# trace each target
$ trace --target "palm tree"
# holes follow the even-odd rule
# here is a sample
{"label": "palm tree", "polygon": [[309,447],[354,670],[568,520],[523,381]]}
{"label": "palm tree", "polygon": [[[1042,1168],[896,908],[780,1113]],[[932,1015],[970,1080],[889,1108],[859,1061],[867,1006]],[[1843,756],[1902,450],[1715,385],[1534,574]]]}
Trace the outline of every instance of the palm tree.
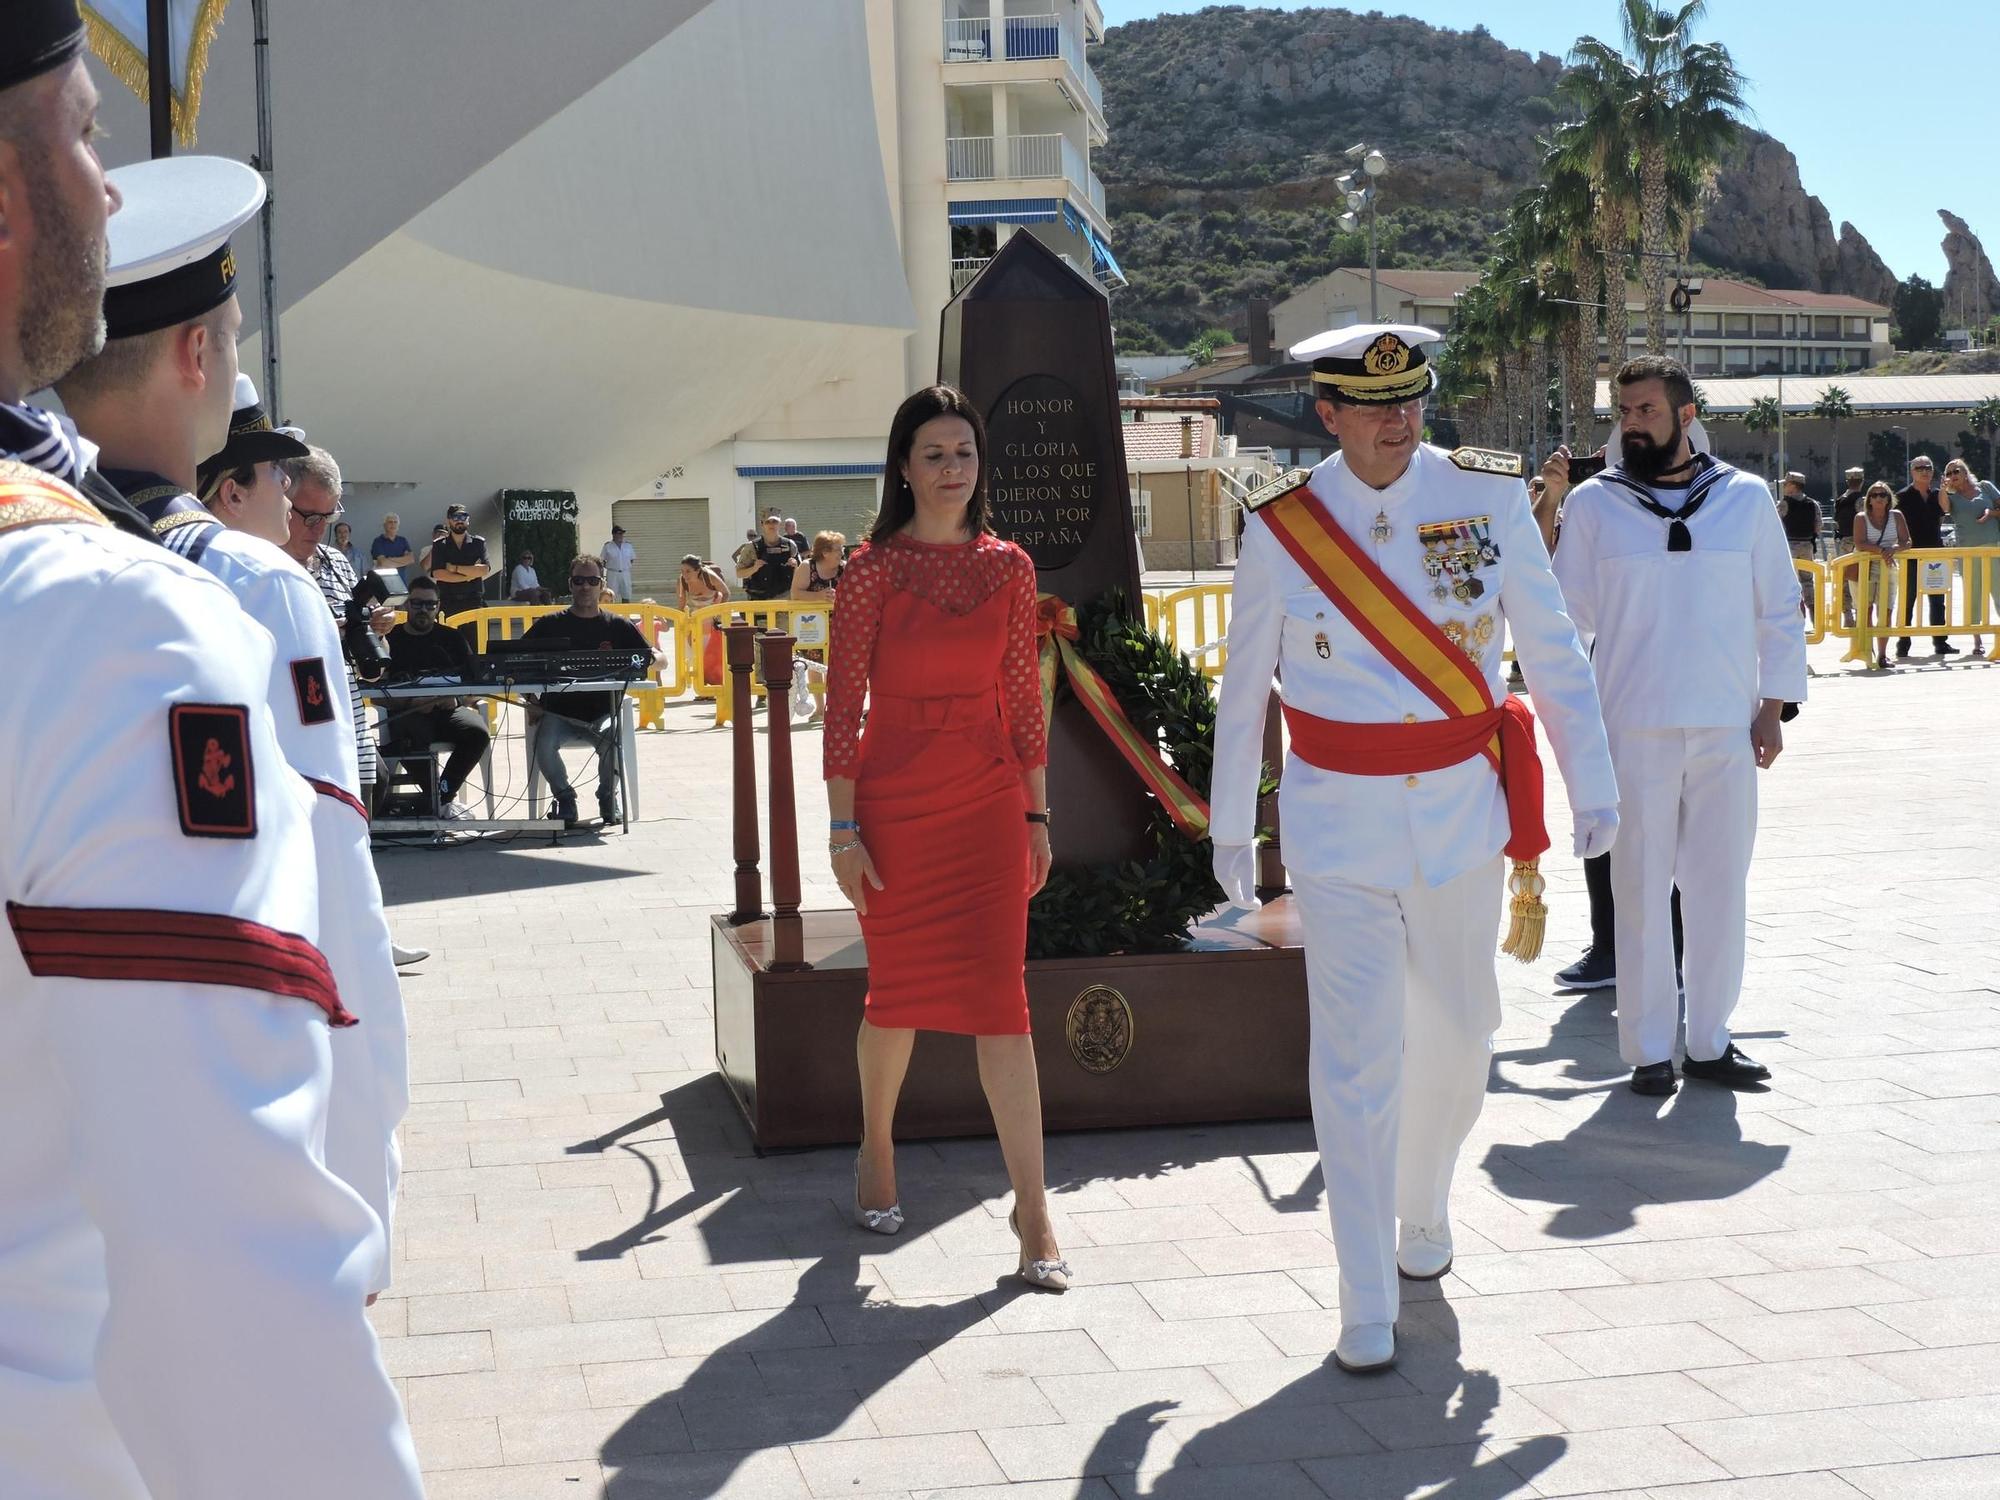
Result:
{"label": "palm tree", "polygon": [[[1829,421],[1832,437],[1832,487],[1838,491],[1842,478],[1838,463],[1838,439],[1839,423],[1854,416],[1850,391],[1833,384],[1825,389],[1812,409],[1812,415]],[[1996,413],[2000,413],[2000,401],[1995,401]]]}
{"label": "palm tree", "polygon": [[1626,300],[1633,220],[1636,212],[1634,155],[1624,122],[1623,99],[1627,69],[1622,56],[1598,43],[1596,52],[1580,58],[1585,38],[1571,57],[1572,67],[1558,82],[1558,90],[1580,117],[1557,132],[1555,149],[1565,168],[1582,174],[1589,182],[1592,202],[1590,238],[1598,263],[1597,301],[1602,305],[1602,337],[1612,370],[1626,358],[1629,318]]}
{"label": "palm tree", "polygon": [[1742,419],[1745,430],[1756,435],[1777,431],[1782,421],[1782,412],[1777,399],[1771,395],[1755,398]]}
{"label": "palm tree", "polygon": [[1969,417],[1973,429],[1988,440],[1987,462],[1984,466],[1986,477],[2000,483],[2000,451],[1996,451],[1995,437],[2000,434],[2000,397],[1989,397],[1970,410]]}
{"label": "palm tree", "polygon": [[1725,46],[1690,41],[1691,27],[1705,12],[1705,0],[1686,0],[1674,10],[1657,9],[1649,0],[1622,0],[1621,19],[1625,52],[1589,36],[1579,38],[1571,51],[1566,93],[1583,109],[1585,130],[1601,135],[1611,114],[1617,115],[1616,131],[1595,145],[1598,170],[1592,174],[1602,190],[1610,187],[1609,167],[1615,161],[1626,176],[1617,191],[1626,194],[1634,177],[1648,353],[1665,354],[1667,284],[1672,263],[1673,177],[1698,182],[1736,138],[1736,112],[1744,106],[1740,76]]}
{"label": "palm tree", "polygon": [[1579,452],[1589,447],[1594,413],[1597,333],[1601,318],[1601,270],[1591,246],[1593,200],[1588,176],[1550,142],[1545,148],[1542,181],[1521,196],[1526,205],[1520,216],[1524,243],[1532,248],[1544,290],[1558,358],[1563,399],[1560,415],[1560,438]]}

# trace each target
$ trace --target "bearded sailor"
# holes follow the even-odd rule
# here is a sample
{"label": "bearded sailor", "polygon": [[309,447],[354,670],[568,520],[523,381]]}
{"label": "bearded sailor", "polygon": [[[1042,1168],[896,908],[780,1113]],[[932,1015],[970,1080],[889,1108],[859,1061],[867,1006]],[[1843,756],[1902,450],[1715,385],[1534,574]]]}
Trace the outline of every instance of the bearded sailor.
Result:
{"label": "bearded sailor", "polygon": [[1748,876],[1757,818],[1757,770],[1770,767],[1783,748],[1781,720],[1807,694],[1806,650],[1790,548],[1764,482],[1713,457],[1689,440],[1696,408],[1688,372],[1672,359],[1650,356],[1627,361],[1614,375],[1613,394],[1623,448],[1613,466],[1571,491],[1555,567],[1579,628],[1589,637],[1627,824],[1609,865],[1615,905],[1620,1050],[1636,1093],[1659,1096],[1675,1093],[1674,1055],[1681,1010],[1668,908],[1669,893],[1678,883],[1685,936],[1685,1075],[1731,1087],[1760,1085],[1770,1071],[1735,1047],[1729,1027],[1744,975]]}
{"label": "bearded sailor", "polygon": [[1392,1364],[1399,1278],[1437,1279],[1451,1266],[1450,1185],[1457,1154],[1482,1106],[1500,1005],[1494,962],[1507,859],[1515,860],[1513,952],[1526,959],[1540,947],[1537,857],[1547,846],[1533,716],[1502,688],[1503,652],[1510,636],[1568,789],[1579,855],[1609,847],[1617,828],[1617,795],[1591,671],[1552,575],[1516,455],[1473,449],[1448,452],[1422,442],[1423,403],[1435,380],[1422,346],[1441,335],[1414,325],[1360,325],[1309,339],[1289,352],[1312,366],[1317,413],[1341,450],[1309,473],[1292,471],[1253,497],[1233,592],[1228,665],[1218,709],[1212,800],[1216,877],[1233,903],[1254,906],[1254,816],[1265,714],[1275,668],[1291,745],[1279,786],[1285,854],[1305,935],[1311,1027],[1310,1091],[1340,1273],[1339,1365],[1358,1372]]}
{"label": "bearded sailor", "polygon": [[325,1140],[325,1163],[366,1201],[385,1226],[367,1275],[371,1295],[389,1285],[388,1239],[398,1168],[394,1133],[408,1102],[405,1018],[359,791],[355,741],[339,636],[318,586],[282,549],[290,510],[281,463],[309,452],[297,436],[274,430],[234,357],[239,318],[229,237],[263,202],[263,179],[240,162],[187,155],[114,169],[108,179],[133,205],[110,222],[105,349],[58,381],[58,390],[84,435],[101,445],[107,477],[142,514],[166,547],[220,579],[278,647],[265,694],[286,762],[312,789],[321,943],[344,1001],[363,1024],[334,1044],[334,1087]]}

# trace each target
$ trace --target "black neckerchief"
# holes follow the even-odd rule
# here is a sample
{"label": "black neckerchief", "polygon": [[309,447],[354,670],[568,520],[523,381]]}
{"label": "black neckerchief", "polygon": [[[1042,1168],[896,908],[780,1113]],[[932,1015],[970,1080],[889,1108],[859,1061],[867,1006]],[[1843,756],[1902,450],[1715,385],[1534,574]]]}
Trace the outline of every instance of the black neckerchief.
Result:
{"label": "black neckerchief", "polygon": [[1671,509],[1660,503],[1646,484],[1626,473],[1622,465],[1606,469],[1601,477],[1627,491],[1642,508],[1668,521],[1667,551],[1672,552],[1692,551],[1692,538],[1685,521],[1699,510],[1713,488],[1732,469],[1706,453],[1695,452],[1690,460],[1695,474],[1687,486],[1687,497],[1677,509]]}
{"label": "black neckerchief", "polygon": [[154,539],[191,562],[199,563],[211,539],[224,529],[213,513],[176,483],[151,471],[113,469],[104,471],[104,478],[117,488],[149,525]]}

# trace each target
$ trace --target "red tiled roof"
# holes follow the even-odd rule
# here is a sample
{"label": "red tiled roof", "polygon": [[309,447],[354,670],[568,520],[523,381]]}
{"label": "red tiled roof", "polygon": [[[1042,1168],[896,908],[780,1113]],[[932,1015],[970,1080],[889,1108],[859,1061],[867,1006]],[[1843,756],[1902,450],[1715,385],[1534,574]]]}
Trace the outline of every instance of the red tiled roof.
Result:
{"label": "red tiled roof", "polygon": [[1120,426],[1128,465],[1144,461],[1180,459],[1184,457],[1207,459],[1215,455],[1217,423],[1215,416],[1205,413],[1187,413],[1192,425],[1192,454],[1182,452],[1182,421],[1178,415],[1123,422]]}

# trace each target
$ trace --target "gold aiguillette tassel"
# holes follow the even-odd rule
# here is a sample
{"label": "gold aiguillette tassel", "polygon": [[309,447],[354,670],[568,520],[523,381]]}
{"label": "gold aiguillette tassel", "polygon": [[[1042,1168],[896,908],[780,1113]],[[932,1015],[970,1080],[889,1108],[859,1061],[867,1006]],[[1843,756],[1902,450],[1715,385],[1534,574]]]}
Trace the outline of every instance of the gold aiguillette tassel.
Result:
{"label": "gold aiguillette tassel", "polygon": [[1531,963],[1540,956],[1545,933],[1547,910],[1542,898],[1546,885],[1538,870],[1538,859],[1513,861],[1509,884],[1511,893],[1509,930],[1500,950],[1524,963]]}

